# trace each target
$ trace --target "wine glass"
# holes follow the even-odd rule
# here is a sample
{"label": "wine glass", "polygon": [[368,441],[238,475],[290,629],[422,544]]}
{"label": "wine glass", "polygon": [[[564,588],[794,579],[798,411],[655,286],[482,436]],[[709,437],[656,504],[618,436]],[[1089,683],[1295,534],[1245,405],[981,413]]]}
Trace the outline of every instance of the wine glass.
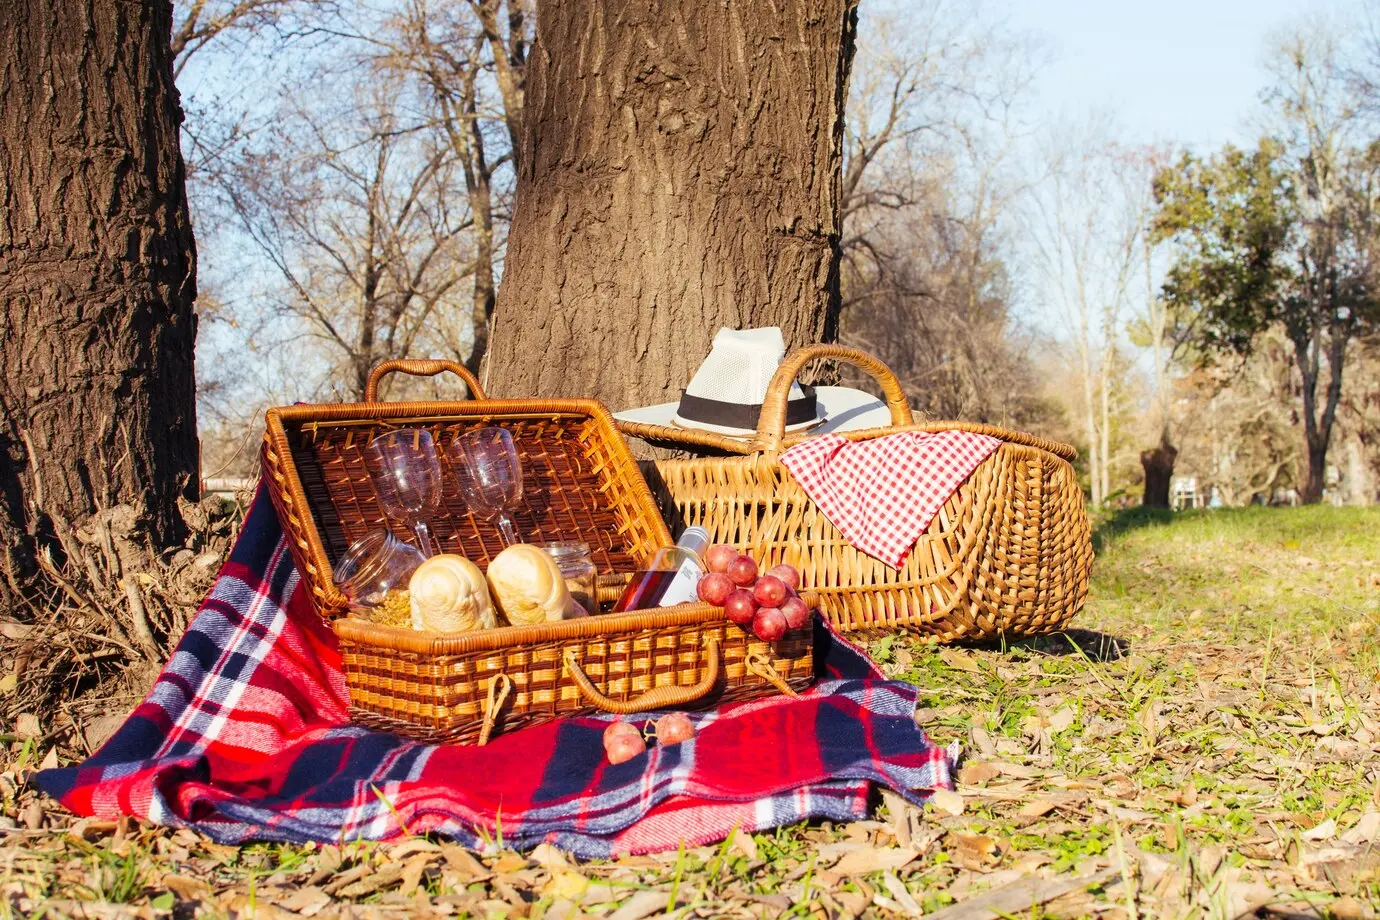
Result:
{"label": "wine glass", "polygon": [[371,471],[380,507],[389,519],[412,528],[417,535],[419,548],[429,558],[433,553],[427,519],[438,507],[441,490],[441,473],[431,434],[425,430],[404,428],[382,434],[370,441],[366,452],[371,463]]}
{"label": "wine glass", "polygon": [[458,436],[451,444],[450,451],[463,473],[459,478],[462,492],[468,505],[479,512],[497,516],[502,539],[505,546],[520,542],[510,510],[520,503],[522,496],[523,476],[519,457],[509,432],[502,428],[486,427]]}

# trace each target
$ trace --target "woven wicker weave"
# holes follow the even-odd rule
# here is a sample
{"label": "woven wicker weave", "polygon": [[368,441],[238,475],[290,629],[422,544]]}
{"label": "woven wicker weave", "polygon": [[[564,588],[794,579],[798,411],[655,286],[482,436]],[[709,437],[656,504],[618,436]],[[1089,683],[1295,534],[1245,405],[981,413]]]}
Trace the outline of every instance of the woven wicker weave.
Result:
{"label": "woven wicker weave", "polygon": [[[803,689],[814,680],[811,631],[802,629],[769,646],[725,618],[722,609],[699,603],[654,611],[604,615],[530,627],[506,627],[462,636],[443,636],[345,618],[335,622],[351,696],[352,718],[361,724],[438,742],[476,742],[488,723],[507,731],[556,717],[601,711],[626,714],[660,709],[697,707]],[[501,690],[505,683],[512,688],[505,699]]]}
{"label": "woven wicker weave", "polygon": [[[524,470],[524,505],[515,515],[520,531],[536,542],[585,541],[601,574],[601,599],[616,599],[619,583],[672,538],[634,461],[604,406],[589,400],[484,400],[482,388],[463,367],[444,361],[382,363],[370,377],[366,403],[270,409],[263,455],[264,478],[306,588],[339,637],[354,720],[431,741],[476,741],[498,726],[510,728],[566,714],[595,711],[629,712],[696,705],[790,691],[807,685],[813,677],[811,638],[807,629],[769,646],[725,619],[722,610],[701,604],[450,636],[400,629],[347,617],[348,600],[334,584],[331,568],[355,539],[388,526],[365,468],[362,449],[377,433],[399,427],[424,427],[440,446],[474,428],[499,425],[511,433]],[[484,568],[502,548],[494,522],[469,513],[451,475],[445,475],[440,507],[428,520],[438,551],[461,553]],[[374,402],[381,375],[395,370],[419,375],[451,370],[464,378],[476,402]],[[393,534],[411,542],[414,534],[393,524]],[[440,449],[443,472],[449,474],[447,451]]]}
{"label": "woven wicker weave", "polygon": [[[836,346],[813,346],[791,353],[775,374],[762,409],[758,431],[751,440],[639,423],[618,423],[622,431],[650,442],[717,456],[657,461],[653,488],[665,514],[678,526],[705,526],[714,541],[731,543],[769,565],[784,562],[801,569],[803,584],[818,595],[821,609],[840,629],[906,628],[949,641],[1025,636],[1058,630],[1083,607],[1093,554],[1082,493],[1069,460],[1076,456],[1072,447],[987,425],[961,422],[914,424],[901,384],[884,364],[857,350]],[[899,571],[855,550],[796,484],[777,458],[806,434],[784,435],[785,405],[790,384],[808,361],[824,358],[854,364],[880,383],[892,416],[892,426],[845,434],[858,441],[901,431],[965,430],[992,435],[1004,442],[946,502]]]}

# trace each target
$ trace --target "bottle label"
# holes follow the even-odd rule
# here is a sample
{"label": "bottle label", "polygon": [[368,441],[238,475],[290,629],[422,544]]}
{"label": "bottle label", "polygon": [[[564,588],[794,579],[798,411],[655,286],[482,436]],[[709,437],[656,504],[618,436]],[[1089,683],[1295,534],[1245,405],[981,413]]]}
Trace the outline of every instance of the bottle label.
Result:
{"label": "bottle label", "polygon": [[673,577],[658,603],[661,608],[695,601],[697,597],[697,587],[701,573],[698,565],[691,559],[687,559],[682,564]]}

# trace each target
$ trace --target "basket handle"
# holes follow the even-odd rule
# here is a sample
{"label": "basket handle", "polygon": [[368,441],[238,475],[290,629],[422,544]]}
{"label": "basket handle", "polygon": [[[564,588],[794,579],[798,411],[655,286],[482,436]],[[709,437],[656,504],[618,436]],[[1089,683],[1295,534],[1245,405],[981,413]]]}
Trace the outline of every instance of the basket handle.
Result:
{"label": "basket handle", "polygon": [[799,348],[787,355],[775,372],[764,397],[757,432],[751,448],[755,451],[778,451],[785,436],[787,405],[791,385],[806,364],[819,359],[835,359],[852,365],[871,375],[881,387],[894,426],[911,425],[913,420],[909,402],[897,377],[885,363],[861,350],[845,346],[818,344]]}
{"label": "basket handle", "polygon": [[628,714],[686,705],[708,694],[718,681],[720,670],[719,640],[711,638],[704,643],[709,665],[705,674],[698,683],[690,687],[670,686],[655,687],[634,699],[625,701],[615,700],[605,695],[597,688],[579,665],[573,648],[567,648],[564,657],[564,662],[582,695],[591,703],[604,711],[615,714]]}
{"label": "basket handle", "polygon": [[460,377],[466,383],[471,399],[484,399],[485,395],[477,378],[464,366],[454,361],[439,359],[392,359],[381,362],[372,369],[367,381],[364,396],[365,402],[377,402],[377,388],[382,377],[395,371],[415,376],[434,376],[444,371],[449,371]]}

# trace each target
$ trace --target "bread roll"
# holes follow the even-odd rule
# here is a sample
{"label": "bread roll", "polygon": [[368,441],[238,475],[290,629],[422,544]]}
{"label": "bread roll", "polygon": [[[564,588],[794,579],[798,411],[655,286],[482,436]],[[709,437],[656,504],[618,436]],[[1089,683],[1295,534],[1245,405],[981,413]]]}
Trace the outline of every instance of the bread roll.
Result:
{"label": "bread roll", "polygon": [[488,564],[487,576],[492,596],[499,609],[511,625],[529,625],[586,615],[585,611],[573,600],[559,567],[549,553],[537,546],[529,544],[516,544],[506,548]]}
{"label": "bread roll", "polygon": [[443,554],[429,558],[418,567],[411,577],[409,585],[412,625],[414,629],[444,632],[460,632],[491,628],[497,624],[493,605],[484,576],[475,564],[458,555]]}

